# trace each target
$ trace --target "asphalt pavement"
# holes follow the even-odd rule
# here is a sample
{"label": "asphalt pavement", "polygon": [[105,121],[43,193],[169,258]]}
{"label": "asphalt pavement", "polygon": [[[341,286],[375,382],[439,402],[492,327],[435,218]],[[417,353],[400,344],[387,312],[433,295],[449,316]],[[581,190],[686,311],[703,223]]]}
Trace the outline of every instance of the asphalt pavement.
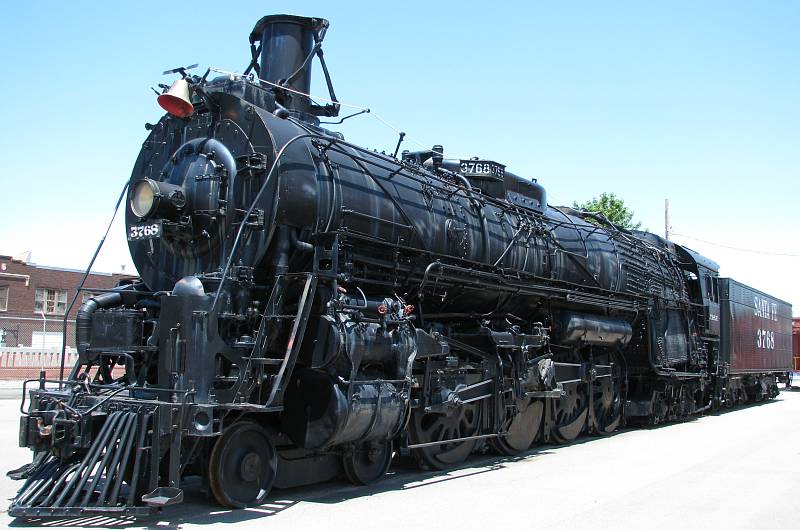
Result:
{"label": "asphalt pavement", "polygon": [[[196,487],[188,489],[185,503],[165,510],[162,514],[141,521],[96,517],[46,522],[47,528],[204,528],[223,523],[225,528],[298,529],[310,528],[451,529],[530,528],[589,529],[752,529],[789,527],[800,498],[800,390],[784,392],[775,400],[732,411],[650,429],[627,429],[603,438],[584,438],[569,446],[542,445],[515,459],[486,455],[472,457],[464,466],[447,472],[423,473],[396,469],[379,485],[357,488],[340,480],[306,488],[274,491],[269,503],[254,509],[232,511],[221,509],[203,496]],[[10,399],[0,401],[0,445],[5,469],[14,468],[29,460],[29,451],[17,447],[18,401]],[[13,521],[6,513],[8,501],[1,501],[0,526],[35,526],[36,522]],[[0,480],[0,498],[11,497],[19,484],[4,477]]]}

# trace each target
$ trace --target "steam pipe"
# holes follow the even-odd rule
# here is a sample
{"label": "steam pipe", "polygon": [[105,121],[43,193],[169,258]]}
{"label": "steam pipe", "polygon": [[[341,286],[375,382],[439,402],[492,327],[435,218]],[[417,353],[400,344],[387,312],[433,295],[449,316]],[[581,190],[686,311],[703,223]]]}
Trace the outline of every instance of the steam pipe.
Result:
{"label": "steam pipe", "polygon": [[297,230],[290,230],[290,238],[292,246],[299,251],[304,252],[313,252],[314,246],[310,243],[303,241],[298,238]]}
{"label": "steam pipe", "polygon": [[278,227],[277,231],[276,252],[277,255],[275,267],[276,275],[282,275],[289,271],[289,251],[291,243],[291,238],[290,234],[294,232],[290,227],[283,225]]}

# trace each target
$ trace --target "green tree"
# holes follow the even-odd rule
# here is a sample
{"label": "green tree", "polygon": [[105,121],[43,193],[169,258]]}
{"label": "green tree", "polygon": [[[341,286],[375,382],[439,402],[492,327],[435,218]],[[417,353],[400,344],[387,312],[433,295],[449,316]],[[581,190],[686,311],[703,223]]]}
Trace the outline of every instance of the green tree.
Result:
{"label": "green tree", "polygon": [[603,192],[600,196],[580,204],[577,202],[572,203],[574,208],[586,210],[604,215],[610,222],[622,228],[632,230],[638,230],[641,226],[641,222],[633,223],[633,219],[634,213],[625,205],[623,200],[619,198],[613,193],[607,193]]}

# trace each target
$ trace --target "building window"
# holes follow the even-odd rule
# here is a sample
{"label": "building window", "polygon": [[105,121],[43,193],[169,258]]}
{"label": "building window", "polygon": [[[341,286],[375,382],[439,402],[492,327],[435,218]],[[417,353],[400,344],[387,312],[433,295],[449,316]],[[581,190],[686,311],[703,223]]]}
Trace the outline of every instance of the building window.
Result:
{"label": "building window", "polygon": [[35,294],[35,313],[43,312],[47,314],[63,315],[65,313],[67,304],[67,291],[54,289],[38,288]]}
{"label": "building window", "polygon": [[82,303],[86,302],[90,299],[98,295],[100,293],[83,292],[82,297]]}
{"label": "building window", "polygon": [[7,311],[8,301],[8,287],[0,287],[0,311]]}

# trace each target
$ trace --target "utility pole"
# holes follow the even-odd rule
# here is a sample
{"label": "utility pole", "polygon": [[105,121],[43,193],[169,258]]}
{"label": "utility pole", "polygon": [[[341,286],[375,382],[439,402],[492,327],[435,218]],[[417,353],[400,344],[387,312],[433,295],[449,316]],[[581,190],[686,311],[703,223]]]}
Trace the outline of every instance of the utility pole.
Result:
{"label": "utility pole", "polygon": [[664,220],[664,227],[665,238],[668,242],[670,238],[670,230],[669,207],[669,199],[665,199]]}

